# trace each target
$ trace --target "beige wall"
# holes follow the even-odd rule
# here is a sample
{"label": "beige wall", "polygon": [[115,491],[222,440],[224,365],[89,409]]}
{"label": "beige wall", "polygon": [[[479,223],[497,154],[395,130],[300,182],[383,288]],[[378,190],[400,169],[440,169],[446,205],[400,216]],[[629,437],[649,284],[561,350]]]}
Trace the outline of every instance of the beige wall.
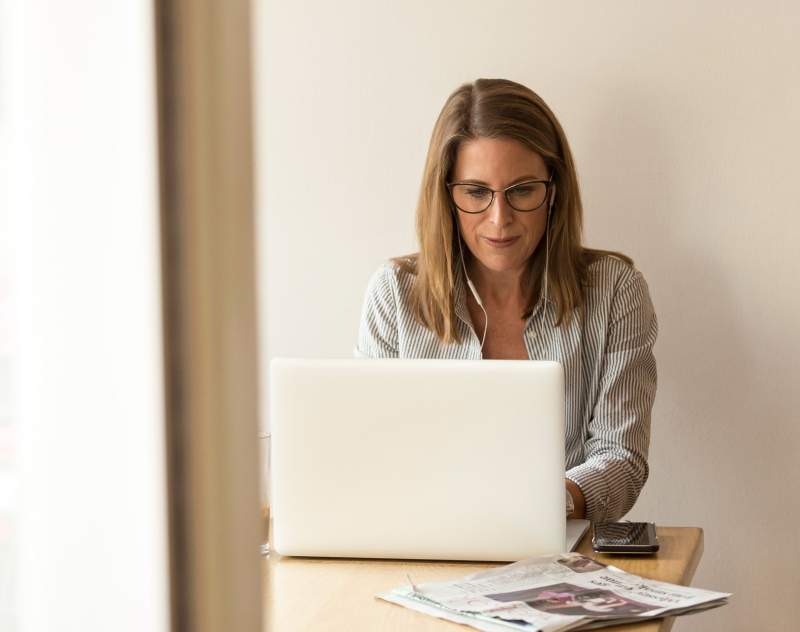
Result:
{"label": "beige wall", "polygon": [[800,475],[800,436],[797,355],[800,351],[798,273],[793,247],[800,229],[797,149],[800,138],[800,5],[788,2],[536,2],[524,1],[276,3],[259,2],[258,56],[262,322],[265,356],[349,356],[353,345],[366,280],[383,259],[414,250],[412,215],[429,134],[444,99],[460,82],[482,76],[510,78],[527,84],[542,95],[559,116],[575,152],[585,202],[587,243],[628,252],[648,279],[659,318],[659,390],[655,409],[650,481],[629,518],[706,528],[706,550],[695,584],[736,593],[729,607],[678,622],[676,630],[790,629],[799,618],[800,546],[795,531],[800,515],[796,491]]}

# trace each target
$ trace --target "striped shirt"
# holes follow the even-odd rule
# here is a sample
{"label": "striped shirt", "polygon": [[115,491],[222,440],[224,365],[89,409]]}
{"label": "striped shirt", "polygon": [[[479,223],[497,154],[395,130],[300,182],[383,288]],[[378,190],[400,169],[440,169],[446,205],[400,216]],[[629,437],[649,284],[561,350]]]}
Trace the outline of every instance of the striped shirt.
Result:
{"label": "striped shirt", "polygon": [[[537,303],[524,329],[524,344],[531,360],[555,360],[563,365],[566,382],[566,477],[578,484],[585,497],[587,518],[594,521],[618,520],[632,508],[648,476],[648,455],[651,413],[656,390],[657,372],[652,350],[657,334],[657,322],[647,285],[641,273],[616,257],[605,255],[590,265],[584,305],[578,309],[568,324],[555,325],[555,306],[549,301],[545,310],[543,297]],[[456,280],[454,301],[461,343],[442,343],[433,332],[417,322],[411,311],[410,294],[415,277],[389,261],[377,270],[370,279],[363,307],[355,355],[369,358],[412,358],[481,359],[481,345],[471,321],[466,302],[466,284],[459,268]]]}

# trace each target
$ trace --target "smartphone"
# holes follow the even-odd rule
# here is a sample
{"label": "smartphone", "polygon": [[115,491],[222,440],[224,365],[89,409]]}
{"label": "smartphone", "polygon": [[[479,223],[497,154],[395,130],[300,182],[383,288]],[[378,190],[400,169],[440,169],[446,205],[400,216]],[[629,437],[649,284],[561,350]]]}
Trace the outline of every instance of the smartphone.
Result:
{"label": "smartphone", "polygon": [[648,554],[656,552],[660,549],[654,523],[636,522],[609,522],[594,524],[592,543],[594,551],[604,553],[633,554]]}

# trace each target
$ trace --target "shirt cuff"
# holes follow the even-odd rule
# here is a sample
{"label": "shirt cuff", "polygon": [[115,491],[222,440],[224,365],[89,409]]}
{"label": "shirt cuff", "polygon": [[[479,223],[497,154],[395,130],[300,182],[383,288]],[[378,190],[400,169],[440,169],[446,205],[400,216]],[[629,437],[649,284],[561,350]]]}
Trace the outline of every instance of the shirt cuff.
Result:
{"label": "shirt cuff", "polygon": [[589,464],[584,463],[567,471],[566,477],[578,486],[583,494],[585,502],[585,518],[593,522],[603,522],[606,518],[611,497],[604,474],[602,470]]}

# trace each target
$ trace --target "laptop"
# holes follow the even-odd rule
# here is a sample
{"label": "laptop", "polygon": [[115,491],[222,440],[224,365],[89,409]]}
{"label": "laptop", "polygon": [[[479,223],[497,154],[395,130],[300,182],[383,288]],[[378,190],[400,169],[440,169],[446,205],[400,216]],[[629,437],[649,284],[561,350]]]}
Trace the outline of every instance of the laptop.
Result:
{"label": "laptop", "polygon": [[572,524],[569,544],[565,519],[564,454],[565,392],[563,368],[556,362],[433,360],[322,360],[274,359],[271,363],[271,488],[272,546],[280,555],[300,556],[495,561],[513,561],[536,555],[571,550],[589,524],[583,520]]}

